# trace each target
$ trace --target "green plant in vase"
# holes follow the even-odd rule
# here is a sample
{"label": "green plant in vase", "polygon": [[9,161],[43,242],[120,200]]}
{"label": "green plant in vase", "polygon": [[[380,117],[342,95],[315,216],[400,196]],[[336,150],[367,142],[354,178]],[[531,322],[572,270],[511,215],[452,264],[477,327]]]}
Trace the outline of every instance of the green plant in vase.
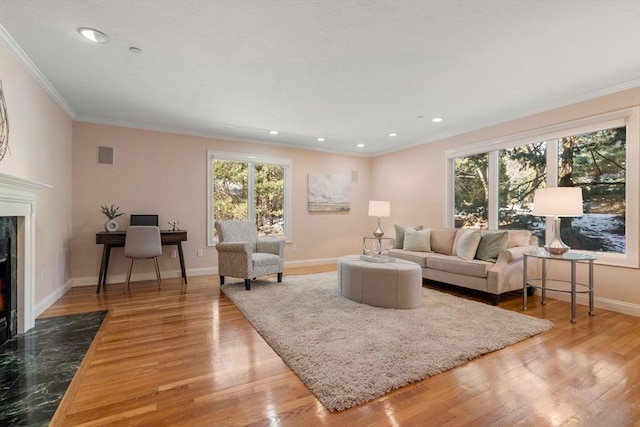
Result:
{"label": "green plant in vase", "polygon": [[112,204],[111,206],[105,205],[101,206],[100,210],[106,217],[107,215],[108,220],[105,224],[105,231],[112,232],[117,231],[118,227],[118,223],[115,219],[120,216],[126,214],[122,212],[118,212],[119,207]]}

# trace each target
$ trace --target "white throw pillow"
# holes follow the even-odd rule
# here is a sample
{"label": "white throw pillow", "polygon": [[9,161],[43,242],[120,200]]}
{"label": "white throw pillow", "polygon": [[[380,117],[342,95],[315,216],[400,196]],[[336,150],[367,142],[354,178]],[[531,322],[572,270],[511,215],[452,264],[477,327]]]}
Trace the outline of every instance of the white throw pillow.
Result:
{"label": "white throw pillow", "polygon": [[466,260],[470,260],[474,258],[479,244],[481,239],[481,234],[480,230],[467,230],[458,240],[456,247],[456,253],[459,258]]}
{"label": "white throw pillow", "polygon": [[403,250],[426,252],[431,252],[430,238],[431,238],[431,229],[415,230],[409,228],[405,229]]}

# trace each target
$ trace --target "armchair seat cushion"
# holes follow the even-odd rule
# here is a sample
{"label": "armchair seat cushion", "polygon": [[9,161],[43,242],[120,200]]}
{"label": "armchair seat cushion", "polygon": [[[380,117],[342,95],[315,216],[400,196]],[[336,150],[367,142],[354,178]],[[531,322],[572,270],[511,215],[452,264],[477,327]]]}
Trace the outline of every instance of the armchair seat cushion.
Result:
{"label": "armchair seat cushion", "polygon": [[266,253],[253,253],[251,258],[253,263],[254,267],[269,266],[279,266],[281,262],[281,258],[277,255]]}

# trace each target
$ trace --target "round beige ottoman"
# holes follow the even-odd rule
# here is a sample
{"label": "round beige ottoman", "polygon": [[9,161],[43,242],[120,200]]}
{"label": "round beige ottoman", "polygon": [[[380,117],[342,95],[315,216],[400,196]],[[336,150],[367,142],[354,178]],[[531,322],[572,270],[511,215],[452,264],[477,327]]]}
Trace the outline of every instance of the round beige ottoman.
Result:
{"label": "round beige ottoman", "polygon": [[361,260],[358,255],[351,255],[338,258],[337,264],[338,284],[338,289],[343,296],[354,301],[379,307],[409,309],[420,307],[422,303],[422,270],[418,264],[408,261],[398,259],[391,262],[378,263]]}

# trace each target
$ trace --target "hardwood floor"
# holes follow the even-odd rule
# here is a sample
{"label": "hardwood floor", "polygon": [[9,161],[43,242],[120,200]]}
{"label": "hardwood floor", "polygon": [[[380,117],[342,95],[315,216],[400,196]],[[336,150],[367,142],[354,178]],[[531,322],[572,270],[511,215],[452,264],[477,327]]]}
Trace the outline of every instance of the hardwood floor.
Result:
{"label": "hardwood floor", "polygon": [[[512,346],[471,361],[457,368],[399,389],[367,404],[337,413],[328,412],[257,333],[230,301],[220,291],[217,276],[190,277],[188,286],[182,286],[180,279],[166,279],[160,292],[155,281],[133,283],[130,296],[123,293],[123,284],[108,284],[105,292],[96,296],[94,287],[72,288],[40,317],[46,317],[108,309],[109,313],[52,420],[51,426],[237,426],[252,425],[313,426],[317,425],[372,426],[640,426],[640,318],[597,309],[595,318],[588,316],[586,307],[578,305],[577,324],[570,324],[570,304],[552,299],[543,307],[537,295],[530,299],[527,314],[552,320],[556,325],[552,330]],[[502,308],[521,312],[522,297],[515,295],[504,298],[500,304]],[[335,265],[287,270],[284,276],[335,270]],[[473,295],[444,288],[449,292],[476,299]]]}

